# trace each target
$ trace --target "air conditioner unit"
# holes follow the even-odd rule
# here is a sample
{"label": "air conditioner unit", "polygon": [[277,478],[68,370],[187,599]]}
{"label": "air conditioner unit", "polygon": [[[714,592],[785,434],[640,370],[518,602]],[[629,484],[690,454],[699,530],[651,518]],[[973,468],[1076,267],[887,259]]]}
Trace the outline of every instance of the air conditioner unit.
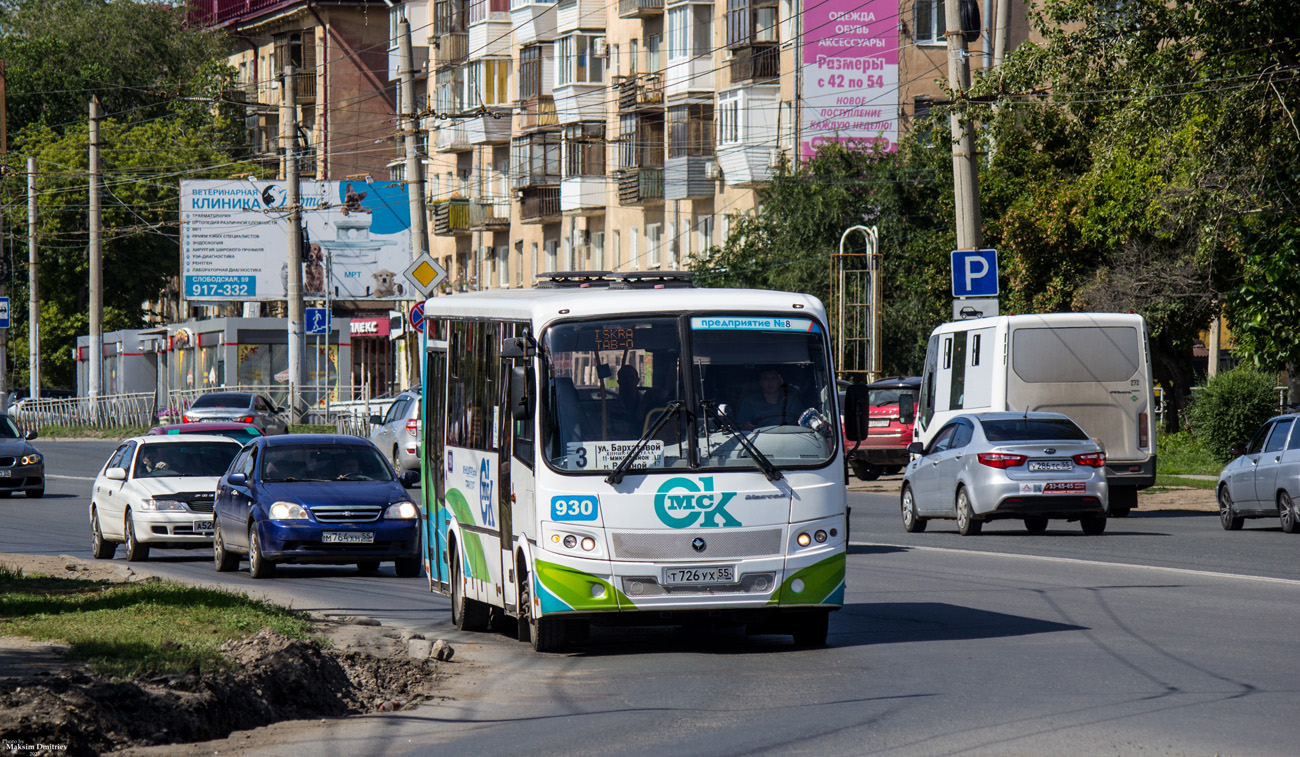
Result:
{"label": "air conditioner unit", "polygon": [[604,57],[607,53],[607,42],[605,37],[597,37],[592,42],[593,54],[598,57]]}
{"label": "air conditioner unit", "polygon": [[705,164],[705,176],[709,179],[718,179],[721,175],[720,167],[717,161],[710,161]]}

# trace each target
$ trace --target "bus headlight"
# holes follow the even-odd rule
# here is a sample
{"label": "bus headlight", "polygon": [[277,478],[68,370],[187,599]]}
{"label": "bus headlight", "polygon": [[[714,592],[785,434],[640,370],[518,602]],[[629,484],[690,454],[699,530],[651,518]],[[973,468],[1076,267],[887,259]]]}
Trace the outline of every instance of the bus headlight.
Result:
{"label": "bus headlight", "polygon": [[807,547],[811,542],[811,538],[808,533],[803,532],[798,535],[796,540],[798,545],[801,547]]}
{"label": "bus headlight", "polygon": [[814,534],[814,540],[819,543],[824,543],[827,539],[827,535],[826,531],[818,529]]}
{"label": "bus headlight", "polygon": [[573,535],[566,535],[563,540],[564,547],[571,549],[577,545],[577,538]]}
{"label": "bus headlight", "polygon": [[274,520],[291,520],[308,519],[308,514],[305,508],[298,504],[280,501],[273,504],[269,510],[269,517]]}
{"label": "bus headlight", "polygon": [[581,541],[581,546],[584,551],[593,551],[596,545],[594,539],[590,537],[584,537]]}

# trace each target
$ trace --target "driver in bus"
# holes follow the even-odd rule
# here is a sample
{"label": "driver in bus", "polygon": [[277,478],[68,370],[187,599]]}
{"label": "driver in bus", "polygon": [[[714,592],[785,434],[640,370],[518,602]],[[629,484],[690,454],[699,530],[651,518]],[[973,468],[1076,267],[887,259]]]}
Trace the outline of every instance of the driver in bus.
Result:
{"label": "driver in bus", "polygon": [[624,363],[617,372],[618,399],[618,405],[625,416],[626,428],[623,435],[627,438],[635,438],[641,435],[646,413],[640,388],[640,376],[635,366],[629,363]]}
{"label": "driver in bus", "polygon": [[797,398],[792,398],[790,388],[776,367],[768,366],[760,371],[758,379],[759,391],[745,398],[740,405],[738,416],[741,427],[747,430],[766,426],[789,425],[797,422],[800,412]]}

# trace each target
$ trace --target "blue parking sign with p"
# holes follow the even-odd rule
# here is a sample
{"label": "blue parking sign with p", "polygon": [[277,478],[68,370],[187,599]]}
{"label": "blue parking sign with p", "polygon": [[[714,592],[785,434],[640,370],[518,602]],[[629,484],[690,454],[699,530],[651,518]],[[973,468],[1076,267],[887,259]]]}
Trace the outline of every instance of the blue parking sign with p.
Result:
{"label": "blue parking sign with p", "polygon": [[977,250],[959,250],[951,252],[952,268],[952,297],[995,297],[999,295],[997,253],[995,249],[979,249]]}

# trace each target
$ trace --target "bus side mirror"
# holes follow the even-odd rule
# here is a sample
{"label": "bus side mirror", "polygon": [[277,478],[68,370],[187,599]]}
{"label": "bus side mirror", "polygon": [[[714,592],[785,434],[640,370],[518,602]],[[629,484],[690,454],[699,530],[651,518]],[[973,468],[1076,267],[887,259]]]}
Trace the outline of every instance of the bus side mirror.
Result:
{"label": "bus side mirror", "polygon": [[905,393],[899,397],[899,420],[902,425],[910,425],[914,423],[915,419],[915,399],[911,394]]}
{"label": "bus side mirror", "polygon": [[509,391],[510,412],[513,420],[530,420],[533,412],[532,399],[529,393],[529,382],[526,368],[522,366],[513,366],[511,369]]}
{"label": "bus side mirror", "polygon": [[845,389],[845,402],[844,415],[845,437],[850,441],[861,441],[867,437],[869,426],[869,392],[865,384],[853,384]]}
{"label": "bus side mirror", "polygon": [[501,358],[505,359],[526,358],[531,358],[534,354],[534,350],[527,337],[507,337],[502,340],[500,351]]}

